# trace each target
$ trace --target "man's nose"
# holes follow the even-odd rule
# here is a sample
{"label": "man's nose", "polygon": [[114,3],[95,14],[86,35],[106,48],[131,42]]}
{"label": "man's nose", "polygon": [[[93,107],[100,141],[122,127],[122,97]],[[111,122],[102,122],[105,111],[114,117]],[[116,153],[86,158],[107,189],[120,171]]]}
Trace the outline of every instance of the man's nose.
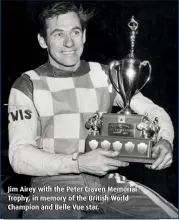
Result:
{"label": "man's nose", "polygon": [[75,45],[74,44],[72,37],[71,39],[71,35],[70,37],[69,35],[65,37],[64,41],[64,45],[65,47],[69,47],[69,48]]}

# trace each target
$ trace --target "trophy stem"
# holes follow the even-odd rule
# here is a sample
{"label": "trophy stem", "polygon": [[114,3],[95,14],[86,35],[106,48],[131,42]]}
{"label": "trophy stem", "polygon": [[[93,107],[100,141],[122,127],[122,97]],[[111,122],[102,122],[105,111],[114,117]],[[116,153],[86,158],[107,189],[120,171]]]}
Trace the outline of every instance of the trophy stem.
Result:
{"label": "trophy stem", "polygon": [[125,108],[118,112],[120,114],[128,115],[133,114],[137,114],[131,109],[129,104],[127,104]]}

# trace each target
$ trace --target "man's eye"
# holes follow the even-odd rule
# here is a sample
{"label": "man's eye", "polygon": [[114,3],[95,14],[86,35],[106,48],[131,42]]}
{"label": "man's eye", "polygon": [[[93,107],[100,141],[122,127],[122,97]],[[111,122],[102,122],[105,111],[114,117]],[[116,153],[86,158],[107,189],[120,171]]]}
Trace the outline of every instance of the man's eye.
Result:
{"label": "man's eye", "polygon": [[74,31],[70,34],[73,36],[79,36],[80,35],[80,31]]}
{"label": "man's eye", "polygon": [[56,32],[55,37],[63,37],[63,33],[57,33]]}

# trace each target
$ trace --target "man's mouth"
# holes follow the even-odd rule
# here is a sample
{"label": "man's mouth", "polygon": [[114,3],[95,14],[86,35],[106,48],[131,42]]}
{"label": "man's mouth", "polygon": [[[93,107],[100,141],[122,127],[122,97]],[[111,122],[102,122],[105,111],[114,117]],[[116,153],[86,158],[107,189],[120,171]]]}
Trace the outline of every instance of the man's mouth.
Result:
{"label": "man's mouth", "polygon": [[62,51],[63,54],[70,55],[74,53],[76,51],[72,50],[74,51]]}

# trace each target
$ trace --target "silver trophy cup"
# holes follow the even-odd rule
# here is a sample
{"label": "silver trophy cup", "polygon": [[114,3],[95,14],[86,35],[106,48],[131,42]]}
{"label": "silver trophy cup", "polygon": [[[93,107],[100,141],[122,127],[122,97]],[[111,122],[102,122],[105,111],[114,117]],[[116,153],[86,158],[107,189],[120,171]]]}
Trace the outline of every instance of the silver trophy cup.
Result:
{"label": "silver trophy cup", "polygon": [[151,66],[149,61],[141,61],[134,56],[135,36],[137,32],[138,25],[133,16],[128,25],[131,29],[131,33],[130,37],[131,47],[129,55],[123,59],[118,61],[116,60],[110,63],[109,77],[112,85],[116,91],[122,98],[124,105],[123,109],[116,114],[112,113],[104,113],[100,119],[98,111],[86,122],[86,129],[91,129],[91,135],[88,135],[85,143],[86,151],[94,150],[97,148],[101,148],[107,150],[121,151],[117,159],[124,161],[146,163],[153,163],[154,159],[152,156],[152,147],[156,144],[158,133],[160,129],[157,118],[151,121],[146,112],[144,115],[140,115],[134,112],[130,107],[131,99],[140,92],[150,79],[151,75]]}
{"label": "silver trophy cup", "polygon": [[[134,112],[130,107],[130,102],[132,97],[136,94],[141,91],[141,90],[147,83],[150,79],[151,75],[151,66],[149,62],[150,61],[141,61],[130,56],[120,61],[114,61],[110,63],[110,69],[109,74],[110,80],[115,90],[121,95],[124,102],[124,109],[121,110],[120,114],[134,114]],[[148,74],[143,74],[147,72],[143,71],[143,67],[145,67],[148,66],[149,68]],[[144,78],[142,86],[141,84],[141,80]]]}

